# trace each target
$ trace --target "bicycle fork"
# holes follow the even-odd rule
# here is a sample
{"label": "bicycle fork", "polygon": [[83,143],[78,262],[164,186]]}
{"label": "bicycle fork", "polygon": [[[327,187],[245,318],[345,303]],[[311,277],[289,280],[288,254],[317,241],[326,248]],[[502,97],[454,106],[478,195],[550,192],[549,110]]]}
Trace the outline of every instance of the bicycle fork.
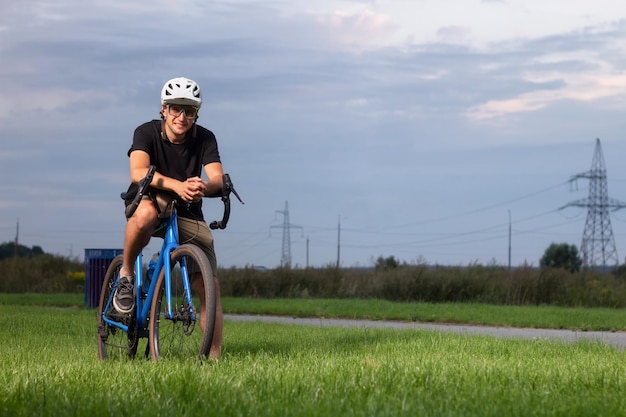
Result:
{"label": "bicycle fork", "polygon": [[[169,275],[169,279],[165,279],[165,295],[167,307],[167,318],[174,321],[182,321],[185,326],[187,327],[196,322],[196,313],[193,306],[191,290],[191,279],[189,273],[186,256],[180,259],[180,271],[183,288],[184,296],[180,306],[172,306],[172,294],[171,283],[172,277]],[[165,262],[166,271],[171,271],[170,263],[170,259],[166,257]]]}

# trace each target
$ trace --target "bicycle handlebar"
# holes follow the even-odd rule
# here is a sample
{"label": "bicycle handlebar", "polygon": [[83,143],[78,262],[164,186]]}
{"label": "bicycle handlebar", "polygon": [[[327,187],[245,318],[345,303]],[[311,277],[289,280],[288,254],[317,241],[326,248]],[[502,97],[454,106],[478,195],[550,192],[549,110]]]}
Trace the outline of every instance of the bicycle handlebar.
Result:
{"label": "bicycle handlebar", "polygon": [[[210,197],[216,197],[221,196],[221,199],[224,204],[224,213],[221,220],[211,222],[209,226],[212,230],[219,229],[225,229],[227,225],[230,215],[230,194],[233,193],[237,198],[241,204],[245,204],[235,190],[231,180],[229,174],[223,174],[223,187],[220,193]],[[142,198],[146,193],[155,173],[156,169],[155,165],[150,165],[149,169],[145,177],[139,182],[137,194],[131,203],[127,207],[125,213],[127,218],[130,218],[136,210]]]}
{"label": "bicycle handlebar", "polygon": [[221,194],[221,199],[224,204],[224,211],[223,218],[219,221],[214,221],[210,223],[209,227],[214,230],[217,229],[225,229],[227,225],[229,219],[230,213],[230,193],[232,192],[237,198],[241,204],[245,204],[235,190],[231,180],[229,174],[223,174],[223,186]]}
{"label": "bicycle handlebar", "polygon": [[156,168],[154,165],[150,165],[149,169],[146,175],[146,177],[139,182],[138,192],[132,202],[126,208],[125,214],[127,219],[128,219],[133,215],[137,208],[143,196],[146,192],[149,186],[152,181]]}

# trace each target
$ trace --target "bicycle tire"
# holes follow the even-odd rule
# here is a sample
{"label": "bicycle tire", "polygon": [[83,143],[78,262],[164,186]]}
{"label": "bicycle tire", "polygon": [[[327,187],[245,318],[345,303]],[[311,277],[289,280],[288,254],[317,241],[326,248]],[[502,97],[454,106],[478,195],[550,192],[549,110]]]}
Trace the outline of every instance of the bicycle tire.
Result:
{"label": "bicycle tire", "polygon": [[[135,328],[136,320],[134,312],[130,314],[122,314],[117,312],[110,301],[116,288],[116,282],[119,277],[119,272],[123,263],[123,256],[119,255],[113,259],[108,268],[104,279],[98,308],[97,325],[98,352],[100,360],[125,359],[131,359],[136,355],[138,342],[138,334]],[[120,328],[107,323],[103,318],[105,316],[110,319],[128,326],[129,332],[124,331]]]}
{"label": "bicycle tire", "polygon": [[[151,308],[149,331],[150,350],[153,361],[157,361],[161,359],[184,359],[190,356],[195,356],[202,361],[208,356],[213,337],[216,315],[216,297],[214,275],[208,260],[204,252],[193,244],[183,244],[170,254],[171,264],[170,279],[172,308],[173,318],[168,318],[165,290],[165,269],[159,275]],[[191,261],[195,262],[204,284],[205,311],[202,319],[199,304],[196,300],[199,295],[192,299],[191,306],[186,300],[181,272],[181,263]]]}

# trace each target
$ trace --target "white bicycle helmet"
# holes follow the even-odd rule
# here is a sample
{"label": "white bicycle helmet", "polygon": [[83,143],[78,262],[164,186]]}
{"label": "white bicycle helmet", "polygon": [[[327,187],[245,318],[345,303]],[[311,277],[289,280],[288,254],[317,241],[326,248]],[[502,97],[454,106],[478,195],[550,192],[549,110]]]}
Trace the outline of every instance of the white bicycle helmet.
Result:
{"label": "white bicycle helmet", "polygon": [[188,105],[192,105],[200,108],[202,100],[200,88],[196,82],[184,77],[178,77],[167,81],[163,87],[161,94],[161,99],[162,105],[173,104]]}

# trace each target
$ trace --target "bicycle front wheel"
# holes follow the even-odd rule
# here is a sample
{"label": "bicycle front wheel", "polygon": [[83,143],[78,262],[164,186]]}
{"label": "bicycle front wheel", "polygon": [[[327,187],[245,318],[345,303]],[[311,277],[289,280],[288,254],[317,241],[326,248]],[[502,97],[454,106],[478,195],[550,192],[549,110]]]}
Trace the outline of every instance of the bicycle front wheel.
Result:
{"label": "bicycle front wheel", "polygon": [[[117,281],[120,275],[119,272],[123,263],[123,256],[119,255],[113,259],[106,272],[101,293],[98,311],[97,322],[98,336],[97,334],[99,359],[103,360],[132,358],[136,355],[138,339],[136,329],[136,320],[134,312],[130,314],[126,314],[118,313],[113,306],[112,302],[112,298],[117,287]],[[115,324],[121,324],[129,328],[127,332]]]}
{"label": "bicycle front wheel", "polygon": [[[162,270],[157,281],[155,293],[151,307],[149,333],[151,354],[154,361],[164,358],[183,358],[196,356],[201,360],[207,357],[210,349],[215,325],[216,311],[216,298],[214,276],[212,269],[206,256],[202,250],[191,244],[183,244],[171,253],[171,271]],[[169,276],[171,293],[169,301],[166,292],[166,284]],[[189,289],[189,293],[185,291],[185,287]]]}

